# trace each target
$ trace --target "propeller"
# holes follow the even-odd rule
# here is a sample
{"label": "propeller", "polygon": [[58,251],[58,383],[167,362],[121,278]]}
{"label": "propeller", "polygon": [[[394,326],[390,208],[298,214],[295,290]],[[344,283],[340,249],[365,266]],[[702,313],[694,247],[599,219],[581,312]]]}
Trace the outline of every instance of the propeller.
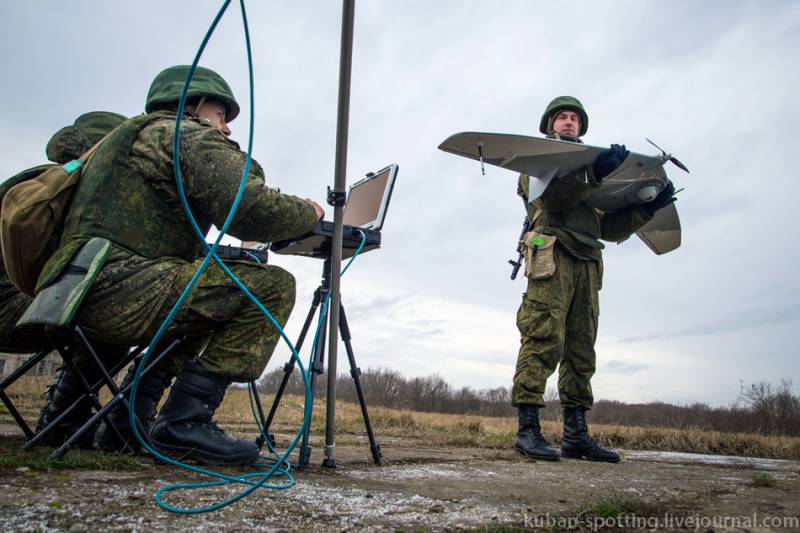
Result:
{"label": "propeller", "polygon": [[685,172],[690,173],[689,169],[681,162],[676,158],[669,154],[664,150],[649,139],[645,138],[648,142],[661,152],[663,158],[673,163],[679,168]]}

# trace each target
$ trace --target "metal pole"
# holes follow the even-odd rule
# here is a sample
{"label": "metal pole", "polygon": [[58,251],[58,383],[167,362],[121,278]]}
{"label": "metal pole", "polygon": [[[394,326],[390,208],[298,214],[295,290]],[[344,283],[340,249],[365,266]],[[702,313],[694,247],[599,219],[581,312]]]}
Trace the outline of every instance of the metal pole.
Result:
{"label": "metal pole", "polygon": [[328,203],[334,206],[334,230],[331,261],[331,295],[329,306],[330,315],[328,361],[328,391],[326,421],[325,457],[321,465],[335,469],[335,410],[337,367],[337,352],[339,335],[340,287],[340,274],[342,254],[343,210],[345,199],[350,90],[355,0],[343,0],[338,105],[335,175],[334,189],[329,194]]}

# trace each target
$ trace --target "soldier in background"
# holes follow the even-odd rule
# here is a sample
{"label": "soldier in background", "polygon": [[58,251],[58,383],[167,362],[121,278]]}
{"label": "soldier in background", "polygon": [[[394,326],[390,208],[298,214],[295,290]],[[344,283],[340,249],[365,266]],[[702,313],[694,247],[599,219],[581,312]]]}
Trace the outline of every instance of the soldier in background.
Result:
{"label": "soldier in background", "polygon": [[[43,268],[37,291],[54,283],[79,249],[94,236],[110,240],[112,248],[76,317],[88,334],[104,342],[131,345],[149,343],[199,266],[201,246],[180,204],[173,167],[173,140],[177,108],[189,66],[168,67],[155,77],[147,96],[144,114],[128,120],[110,135],[85,166],[64,226],[60,247]],[[135,410],[140,419],[157,402],[172,375],[179,374],[149,434],[154,445],[166,453],[210,464],[244,464],[256,461],[260,450],[254,442],[228,436],[211,420],[231,382],[257,380],[266,365],[279,338],[276,330],[215,263],[211,263],[171,324],[164,339],[187,337],[180,354],[166,359],[161,372],[147,374],[140,383]],[[198,67],[188,92],[188,103],[181,127],[180,159],[183,183],[189,203],[204,233],[214,224],[221,228],[235,197],[247,157],[229,137],[228,124],[239,114],[239,106],[227,82],[213,70]],[[228,233],[242,240],[275,241],[308,233],[324,213],[319,204],[266,188],[262,167],[253,159],[248,173],[246,189]],[[294,306],[295,284],[293,276],[277,266],[240,262],[229,267],[283,326]]]}
{"label": "soldier in background", "polygon": [[[98,141],[127,118],[112,112],[95,111],[84,114],[77,118],[74,124],[61,129],[52,136],[46,147],[47,158],[55,164],[64,164],[79,157]],[[0,351],[12,353],[30,353],[49,348],[49,341],[39,333],[32,335],[14,330],[14,326],[30,303],[32,299],[15,288],[7,277],[0,257]],[[11,188],[17,184],[37,176],[53,164],[43,164],[23,171],[8,179],[0,184],[0,201]]]}
{"label": "soldier in background", "polygon": [[[671,183],[651,202],[605,215],[584,202],[624,160],[629,153],[624,146],[614,144],[596,158],[593,164],[551,181],[541,196],[532,203],[528,202],[529,177],[520,175],[517,192],[524,202],[531,229],[557,238],[554,250],[555,273],[543,279],[530,279],[517,315],[517,325],[522,337],[512,389],[512,404],[518,408],[519,426],[514,448],[530,458],[555,461],[560,457],[541,434],[538,412],[545,404],[543,396],[547,378],[559,367],[558,391],[564,419],[561,456],[617,463],[620,455],[600,446],[589,436],[585,413],[594,404],[590,381],[595,371],[595,344],[599,314],[599,291],[602,285],[602,240],[622,242],[654,217],[655,212],[674,201],[674,188]],[[581,103],[575,97],[561,96],[550,102],[541,119],[539,130],[549,138],[578,143],[588,128],[588,116]]]}
{"label": "soldier in background", "polygon": [[[74,123],[61,129],[53,135],[46,147],[47,158],[55,164],[64,164],[77,159],[127,118],[123,115],[102,111],[94,111],[79,116]],[[35,329],[15,330],[14,327],[33,299],[13,286],[7,276],[0,257],[0,351],[12,353],[32,353],[53,348],[43,332]],[[55,374],[53,383],[49,386],[45,395],[46,400],[37,422],[37,431],[41,430],[79,398],[83,391],[76,376],[68,368],[62,367]],[[87,401],[71,411],[44,439],[43,444],[60,445],[90,417],[91,404]],[[44,164],[23,171],[0,184],[0,201],[14,185],[36,177],[52,165]],[[87,447],[91,444],[90,440],[79,442],[81,446]]]}

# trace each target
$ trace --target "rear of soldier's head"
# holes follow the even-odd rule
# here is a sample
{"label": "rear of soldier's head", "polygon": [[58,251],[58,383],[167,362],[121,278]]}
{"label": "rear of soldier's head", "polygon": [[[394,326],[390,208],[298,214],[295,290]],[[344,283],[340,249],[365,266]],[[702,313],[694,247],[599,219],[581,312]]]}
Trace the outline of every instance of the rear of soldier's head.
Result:
{"label": "rear of soldier's head", "polygon": [[105,111],[94,111],[79,116],[72,125],[62,128],[52,136],[46,147],[46,153],[49,160],[61,164],[77,159],[110,132],[125,121],[127,117],[119,114]]}
{"label": "rear of soldier's head", "polygon": [[[240,108],[228,83],[218,74],[212,70],[198,65],[195,70],[187,94],[187,105],[197,106],[199,102],[210,100],[217,100],[225,106],[226,122],[230,122],[238,116]],[[145,107],[147,113],[160,110],[177,110],[185,82],[191,67],[187,65],[180,65],[166,68],[155,77],[148,92]]]}
{"label": "rear of soldier's head", "polygon": [[574,112],[579,119],[579,128],[575,135],[570,135],[576,138],[585,135],[588,130],[588,115],[580,101],[576,98],[571,96],[560,96],[553,99],[548,105],[540,120],[540,132],[547,135],[552,135],[559,132],[555,132],[555,122],[560,113],[567,111]]}

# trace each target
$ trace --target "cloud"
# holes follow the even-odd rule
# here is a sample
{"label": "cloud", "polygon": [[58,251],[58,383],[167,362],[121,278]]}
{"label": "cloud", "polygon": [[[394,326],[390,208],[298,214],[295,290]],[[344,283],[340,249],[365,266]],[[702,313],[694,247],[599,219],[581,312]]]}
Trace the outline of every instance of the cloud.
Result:
{"label": "cloud", "polygon": [[[656,257],[636,239],[606,247],[595,390],[601,397],[633,401],[670,400],[731,401],[742,376],[770,377],[800,373],[795,347],[800,344],[797,235],[796,153],[800,153],[800,137],[791,127],[800,121],[799,80],[792,50],[800,49],[800,5],[794,2],[747,3],[677,0],[666,9],[655,0],[573,5],[509,0],[498,9],[481,2],[411,0],[407,2],[361,2],[356,11],[348,161],[348,180],[396,161],[401,169],[379,249],[360,257],[341,283],[359,365],[388,365],[407,375],[442,374],[455,385],[510,386],[519,341],[513,318],[526,282],[508,280],[523,211],[514,174],[491,166],[482,176],[478,164],[435,149],[450,134],[467,130],[536,134],[542,108],[557,94],[575,94],[590,112],[589,144],[625,143],[634,151],[653,153],[643,137],[650,137],[690,166],[689,176],[670,166],[667,174],[685,190],[678,199],[684,242],[676,252]],[[141,112],[150,79],[165,66],[190,62],[217,7],[189,1],[99,4],[85,0],[68,4],[11,2],[0,21],[6,82],[0,92],[8,106],[0,118],[0,142],[5,148],[0,177],[43,162],[44,145],[52,133],[89,109],[106,109],[132,115]],[[256,67],[254,155],[265,168],[269,183],[289,193],[322,200],[333,179],[337,106],[340,6],[329,2],[267,4],[248,3]],[[202,62],[221,71],[245,106],[233,125],[234,137],[245,145],[248,118],[246,65],[240,19],[233,5],[210,43]],[[297,279],[297,305],[286,330],[296,339],[321,277],[322,262],[272,255],[270,260],[292,271]],[[289,352],[280,347],[272,360],[282,362]]]}
{"label": "cloud", "polygon": [[614,359],[607,362],[603,365],[601,371],[616,374],[635,374],[649,369],[652,365],[636,364]]}

